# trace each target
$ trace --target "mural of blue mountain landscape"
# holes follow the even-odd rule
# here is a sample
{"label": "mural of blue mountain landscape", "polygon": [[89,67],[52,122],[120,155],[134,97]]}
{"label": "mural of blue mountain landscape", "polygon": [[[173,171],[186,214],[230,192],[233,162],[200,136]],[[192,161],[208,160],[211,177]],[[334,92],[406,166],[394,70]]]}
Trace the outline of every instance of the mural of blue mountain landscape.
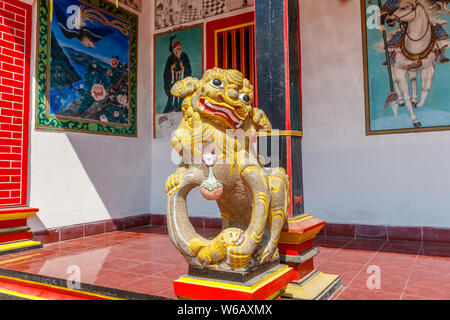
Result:
{"label": "mural of blue mountain landscape", "polygon": [[118,19],[76,0],[55,0],[53,6],[53,14],[51,40],[51,57],[50,70],[49,111],[51,115],[128,125],[129,121],[129,26],[127,22]]}

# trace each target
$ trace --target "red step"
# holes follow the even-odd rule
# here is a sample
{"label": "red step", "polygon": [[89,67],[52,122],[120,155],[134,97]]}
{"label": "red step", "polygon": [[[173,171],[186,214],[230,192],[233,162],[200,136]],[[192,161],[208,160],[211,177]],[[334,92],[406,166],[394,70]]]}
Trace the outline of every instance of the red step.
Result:
{"label": "red step", "polygon": [[124,300],[116,298],[88,292],[59,286],[51,285],[39,282],[4,276],[0,276],[0,294],[5,294],[10,296],[32,300]]}

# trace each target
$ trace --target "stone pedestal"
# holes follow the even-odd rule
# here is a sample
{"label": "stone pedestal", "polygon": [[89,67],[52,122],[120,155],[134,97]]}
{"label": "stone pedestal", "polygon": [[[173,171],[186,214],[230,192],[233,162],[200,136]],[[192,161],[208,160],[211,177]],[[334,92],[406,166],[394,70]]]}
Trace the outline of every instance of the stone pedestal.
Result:
{"label": "stone pedestal", "polygon": [[174,293],[182,300],[272,300],[279,299],[286,289],[286,287],[296,278],[296,273],[294,269],[284,264],[276,264],[265,271],[244,282],[240,281],[233,281],[224,279],[217,279],[187,275],[180,278],[174,282]]}

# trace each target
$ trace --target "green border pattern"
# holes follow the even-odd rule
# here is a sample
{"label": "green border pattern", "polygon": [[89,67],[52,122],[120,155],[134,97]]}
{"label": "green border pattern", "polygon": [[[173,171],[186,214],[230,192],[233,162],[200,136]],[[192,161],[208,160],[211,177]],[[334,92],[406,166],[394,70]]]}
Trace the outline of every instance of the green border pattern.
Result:
{"label": "green border pattern", "polygon": [[100,0],[82,0],[87,3],[125,20],[130,23],[131,27],[130,42],[129,85],[130,91],[130,126],[126,127],[112,124],[105,124],[87,121],[80,119],[68,119],[56,117],[50,117],[47,113],[48,82],[50,55],[49,36],[51,27],[49,16],[49,4],[51,0],[38,0],[38,23],[37,46],[36,69],[36,129],[78,132],[107,135],[137,137],[137,70],[138,16]]}

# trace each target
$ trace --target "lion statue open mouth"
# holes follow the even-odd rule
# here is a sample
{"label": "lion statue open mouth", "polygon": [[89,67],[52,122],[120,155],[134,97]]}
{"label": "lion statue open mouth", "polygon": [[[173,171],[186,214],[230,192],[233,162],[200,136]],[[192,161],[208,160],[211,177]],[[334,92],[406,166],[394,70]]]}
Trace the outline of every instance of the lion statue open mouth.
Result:
{"label": "lion statue open mouth", "polygon": [[[252,107],[254,96],[253,87],[240,71],[215,68],[206,72],[201,80],[189,77],[175,84],[172,89],[172,94],[184,99],[182,104],[183,118],[173,137],[173,147],[183,159],[175,173],[166,180],[167,206],[167,226],[171,240],[183,255],[190,265],[225,270],[244,270],[279,258],[277,246],[281,231],[286,219],[290,198],[288,176],[283,168],[264,168],[253,147],[252,141],[260,130],[271,130],[270,122],[262,110]],[[207,199],[217,201],[222,219],[222,233],[212,240],[205,239],[197,233],[189,220],[186,202],[187,195],[196,187],[200,187],[201,194]]]}

